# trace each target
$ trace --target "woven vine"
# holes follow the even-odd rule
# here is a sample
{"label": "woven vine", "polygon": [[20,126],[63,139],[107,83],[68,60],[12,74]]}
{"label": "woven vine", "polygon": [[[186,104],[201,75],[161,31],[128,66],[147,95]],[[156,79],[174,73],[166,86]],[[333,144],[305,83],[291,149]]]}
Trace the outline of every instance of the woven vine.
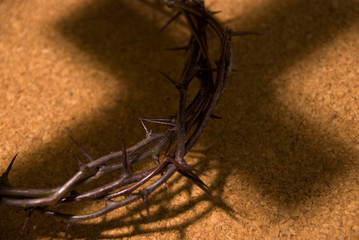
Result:
{"label": "woven vine", "polygon": [[[23,230],[29,217],[34,210],[40,210],[42,214],[63,219],[67,222],[65,239],[68,234],[69,227],[77,222],[99,217],[119,208],[141,199],[149,213],[148,196],[157,189],[164,185],[177,171],[212,197],[210,189],[199,177],[200,172],[186,163],[185,156],[195,144],[205,128],[209,119],[215,117],[212,113],[223,91],[225,84],[229,78],[232,70],[232,57],[231,36],[253,34],[249,32],[233,32],[224,28],[213,18],[214,12],[207,11],[204,6],[204,2],[199,0],[165,0],[165,4],[177,12],[168,22],[166,26],[179,17],[183,16],[191,33],[188,44],[185,48],[187,59],[181,75],[175,80],[161,72],[163,76],[171,82],[177,90],[179,95],[178,109],[176,113],[167,118],[150,119],[141,117],[139,120],[146,133],[146,138],[130,147],[124,146],[126,141],[122,140],[122,149],[95,159],[80,144],[73,140],[88,161],[83,163],[77,156],[73,156],[78,165],[78,171],[61,185],[57,187],[45,189],[18,188],[10,185],[8,177],[16,156],[12,160],[7,169],[0,179],[0,200],[3,205],[22,207],[29,209],[29,214],[25,221]],[[84,215],[68,214],[54,210],[57,206],[84,201],[92,201],[104,200],[105,204],[101,209]],[[214,31],[219,40],[217,45],[219,54],[215,60],[210,58],[208,46],[207,34],[210,29]],[[86,186],[113,172],[118,172],[118,178],[113,181],[85,191],[81,190]],[[138,172],[131,172],[131,165],[152,157],[154,164],[152,168]],[[187,96],[190,84],[194,81],[199,81],[200,85],[193,99],[189,101]],[[162,132],[154,133],[145,124],[150,123],[164,125],[166,129]]]}

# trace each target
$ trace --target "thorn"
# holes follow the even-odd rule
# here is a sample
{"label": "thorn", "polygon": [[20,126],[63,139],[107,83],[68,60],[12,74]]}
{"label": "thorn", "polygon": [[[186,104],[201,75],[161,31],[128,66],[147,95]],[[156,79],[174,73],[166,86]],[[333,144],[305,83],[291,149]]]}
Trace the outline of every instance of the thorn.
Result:
{"label": "thorn", "polygon": [[179,12],[176,14],[170,19],[169,20],[160,30],[159,32],[161,33],[164,30],[175,20],[181,15],[181,12]]}
{"label": "thorn", "polygon": [[146,209],[147,215],[149,216],[150,214],[149,209],[148,198],[148,194],[142,191],[141,193],[143,202]]}
{"label": "thorn", "polygon": [[183,158],[184,163],[180,163],[175,160],[174,158],[170,158],[170,161],[175,164],[178,168],[192,173],[193,175],[192,171],[195,172],[199,175],[205,175],[206,177],[206,174],[202,172],[187,164],[184,160]]}
{"label": "thorn", "polygon": [[211,114],[210,117],[214,119],[221,119],[223,118],[214,114]]}
{"label": "thorn", "polygon": [[191,172],[184,171],[180,169],[177,170],[184,176],[190,180],[199,187],[212,198],[214,198],[214,197],[211,192],[208,186],[196,175]]}
{"label": "thorn", "polygon": [[143,125],[142,121],[146,121],[148,122],[162,125],[175,126],[175,120],[173,119],[147,119],[141,118],[140,120]]}
{"label": "thorn", "polygon": [[223,11],[207,11],[208,15],[212,16],[222,12]]}
{"label": "thorn", "polygon": [[65,234],[64,239],[66,240],[68,236],[69,230],[71,226],[71,225],[69,222],[66,226]]}
{"label": "thorn", "polygon": [[36,231],[40,225],[40,223],[42,219],[45,215],[45,209],[44,207],[41,211],[41,214],[37,220],[33,227],[33,231],[34,230]]}
{"label": "thorn", "polygon": [[81,162],[81,161],[74,153],[70,152],[70,153],[75,160],[80,169],[84,168],[84,163]]}
{"label": "thorn", "polygon": [[159,154],[154,154],[153,153],[152,158],[157,166],[160,164],[159,159]]}
{"label": "thorn", "polygon": [[90,162],[94,161],[94,159],[81,145],[70,136],[70,139],[76,144],[79,149],[85,156]]}
{"label": "thorn", "polygon": [[143,121],[145,119],[140,118],[138,119],[141,123],[141,124],[145,131],[146,135],[146,137],[149,137],[154,133],[146,127]]}
{"label": "thorn", "polygon": [[2,175],[1,178],[3,178],[7,179],[11,169],[16,158],[18,154],[16,154],[13,158],[6,170]]}
{"label": "thorn", "polygon": [[213,198],[215,197],[212,195],[208,186],[194,173],[191,171],[194,171],[200,174],[201,174],[201,172],[190,166],[186,164],[182,164],[178,162],[174,159],[173,158],[169,158],[169,161],[173,163],[178,169],[178,172],[182,174],[182,175],[186,177],[199,187],[210,196]]}
{"label": "thorn", "polygon": [[252,31],[244,31],[232,32],[233,31],[229,32],[230,36],[238,36],[253,35],[261,35],[260,33]]}
{"label": "thorn", "polygon": [[29,219],[31,216],[33,212],[33,208],[30,208],[28,214],[25,219],[21,229],[21,233],[20,233],[22,237],[23,234]]}
{"label": "thorn", "polygon": [[176,88],[179,88],[179,84],[174,80],[167,75],[161,71],[158,72],[161,74],[166,78],[172,83],[174,84]]}
{"label": "thorn", "polygon": [[165,183],[164,181],[168,194],[172,193],[171,192],[169,186],[166,180]]}

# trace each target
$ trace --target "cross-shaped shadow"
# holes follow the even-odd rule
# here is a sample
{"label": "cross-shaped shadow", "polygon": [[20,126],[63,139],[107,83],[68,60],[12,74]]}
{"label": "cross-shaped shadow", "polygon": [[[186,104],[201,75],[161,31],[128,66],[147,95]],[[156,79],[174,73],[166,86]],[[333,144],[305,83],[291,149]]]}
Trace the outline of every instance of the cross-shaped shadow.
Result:
{"label": "cross-shaped shadow", "polygon": [[[304,204],[306,199],[320,194],[319,190],[311,191],[314,185],[328,185],[347,170],[344,166],[349,159],[327,151],[331,146],[339,147],[350,156],[350,150],[345,145],[315,131],[316,126],[308,120],[304,129],[313,129],[312,134],[293,128],[293,122],[303,124],[301,116],[294,114],[290,123],[270,112],[278,114],[286,110],[278,110],[282,105],[275,97],[276,90],[272,82],[281,72],[307,56],[323,44],[339,35],[342,30],[358,18],[351,9],[357,9],[357,5],[348,1],[337,1],[336,5],[331,5],[325,0],[318,0],[316,9],[306,1],[292,0],[281,4],[268,6],[268,14],[242,16],[229,22],[234,30],[253,30],[262,32],[261,36],[237,40],[233,41],[235,62],[239,69],[233,76],[218,109],[219,114],[225,119],[215,122],[216,129],[212,122],[202,141],[215,146],[205,151],[206,158],[200,160],[197,167],[205,171],[216,168],[215,179],[209,183],[219,200],[223,194],[226,180],[231,174],[239,174],[247,176],[249,183],[255,186],[263,196],[272,200],[279,208],[288,206]],[[166,116],[174,112],[176,107],[176,92],[156,73],[157,69],[171,72],[177,70],[182,55],[163,52],[164,48],[179,42],[166,32],[158,35],[159,26],[141,14],[141,9],[134,10],[132,4],[121,1],[91,1],[75,15],[68,17],[56,25],[62,35],[69,41],[95,59],[122,82],[130,93],[126,101],[120,101],[108,109],[102,110],[101,118],[90,119],[71,129],[74,137],[96,156],[119,149],[120,136],[118,130],[121,125],[121,134],[132,143],[143,136],[143,132],[139,124],[131,119],[139,117],[151,117]],[[134,235],[177,230],[180,238],[184,237],[186,227],[201,219],[211,212],[211,207],[206,208],[199,214],[191,217],[169,227],[147,228],[145,226],[163,219],[168,220],[191,209],[197,203],[207,200],[205,195],[178,206],[168,214],[169,209],[160,205],[165,197],[155,198],[150,204],[160,207],[152,215],[131,221],[131,212],[127,212],[121,217],[92,224],[80,224],[71,229],[71,237],[93,239],[101,237],[104,231],[131,226],[129,233],[107,237],[112,238],[130,237]],[[70,165],[65,169],[76,169],[75,163],[68,163],[69,157],[67,151],[70,147],[70,141],[64,137],[53,142],[49,158],[56,158],[57,165]],[[58,184],[65,178],[64,169],[55,170],[45,161],[30,171],[24,166],[20,176],[11,176],[15,178],[28,179],[34,174],[41,175],[42,170],[53,171],[58,175],[54,180],[49,179],[49,184]],[[65,228],[56,226],[56,222],[49,220],[44,227],[39,229],[37,234],[44,236],[52,236]],[[165,12],[158,4],[143,0],[136,3],[148,7],[154,7],[153,11]],[[169,199],[183,190],[192,188],[189,183],[170,193]],[[143,210],[141,204],[132,208],[137,213]],[[34,156],[49,149],[45,147],[34,152]],[[7,212],[2,209],[3,215],[15,214],[13,209]],[[215,144],[214,138],[223,140],[221,144]],[[217,205],[226,208],[223,203]],[[152,76],[147,74],[153,70]],[[272,108],[277,111],[267,111]]]}

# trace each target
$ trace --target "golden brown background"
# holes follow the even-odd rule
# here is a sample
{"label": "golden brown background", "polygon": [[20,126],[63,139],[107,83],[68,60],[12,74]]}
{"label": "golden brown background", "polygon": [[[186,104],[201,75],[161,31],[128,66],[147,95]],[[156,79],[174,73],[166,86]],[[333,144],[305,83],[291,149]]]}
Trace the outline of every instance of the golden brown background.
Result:
{"label": "golden brown background", "polygon": [[[78,224],[70,229],[70,237],[74,239],[292,239],[359,239],[359,39],[359,2],[355,0],[211,0],[205,2],[211,10],[222,10],[217,17],[224,24],[235,30],[256,30],[262,35],[237,38],[233,40],[235,71],[214,114],[222,116],[223,120],[212,120],[198,143],[188,157],[189,162],[207,174],[203,179],[211,188],[217,200],[211,200],[200,190],[178,175],[170,183],[170,194],[164,188],[149,197],[151,215],[147,217],[141,202],[119,210],[99,219]],[[68,151],[76,151],[68,136],[74,137],[96,157],[119,149],[120,133],[130,145],[144,137],[144,132],[135,118],[167,116],[175,111],[177,96],[173,87],[157,73],[159,69],[175,77],[183,61],[183,54],[163,51],[167,48],[183,45],[187,33],[181,24],[175,25],[159,35],[158,31],[172,13],[162,7],[162,1],[128,0],[50,0],[0,0],[0,171],[4,171],[13,156],[19,153],[10,176],[11,184],[20,187],[50,187],[60,184],[77,169]],[[0,206],[0,239],[20,239],[19,232],[26,214],[23,209]],[[39,214],[33,214],[24,239],[60,239],[64,236],[65,224],[50,218],[42,219],[36,232],[30,228],[36,223]],[[99,206],[89,203],[85,209],[89,211]]]}

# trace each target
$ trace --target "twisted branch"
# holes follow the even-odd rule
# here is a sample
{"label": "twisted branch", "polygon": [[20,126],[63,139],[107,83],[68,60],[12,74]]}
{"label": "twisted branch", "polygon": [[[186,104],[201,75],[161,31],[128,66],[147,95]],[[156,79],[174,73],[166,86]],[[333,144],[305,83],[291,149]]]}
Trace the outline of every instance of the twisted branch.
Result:
{"label": "twisted branch", "polygon": [[[12,187],[7,179],[16,156],[14,157],[5,173],[0,177],[0,204],[29,208],[31,214],[33,210],[41,210],[43,214],[55,216],[66,220],[68,227],[76,222],[96,218],[142,198],[148,213],[149,209],[147,198],[150,194],[164,184],[175,172],[179,172],[212,197],[209,187],[198,177],[199,171],[188,165],[184,158],[197,141],[204,129],[223,91],[226,82],[230,76],[232,68],[232,58],[231,37],[235,35],[243,35],[249,32],[236,33],[224,28],[212,17],[213,13],[205,10],[203,1],[197,0],[165,0],[167,6],[178,11],[175,16],[169,22],[173,21],[180,15],[184,16],[191,32],[189,43],[186,47],[188,58],[179,80],[177,81],[162,73],[176,88],[179,94],[178,112],[170,117],[166,118],[150,119],[143,118],[139,119],[146,133],[146,138],[127,149],[122,139],[122,150],[95,159],[78,143],[73,140],[88,161],[88,163],[82,162],[77,156],[73,156],[79,167],[78,171],[62,185],[54,188],[43,189],[17,188]],[[57,206],[69,203],[84,201],[98,200],[99,199],[105,200],[106,204],[103,208],[97,211],[83,215],[67,214],[53,210]],[[214,30],[219,40],[220,54],[213,67],[213,62],[208,53],[207,35],[208,27]],[[79,188],[87,185],[112,172],[118,172],[118,178],[113,181],[90,190],[80,192]],[[132,173],[128,170],[132,165],[151,157],[157,165],[153,168],[136,173]],[[189,85],[197,78],[200,82],[200,86],[192,101],[188,102],[187,96]],[[154,133],[145,126],[146,122],[167,126],[167,130],[160,133]],[[108,163],[112,160],[119,160],[115,163]],[[122,195],[121,201],[116,199]],[[145,188],[143,185],[150,182]]]}

